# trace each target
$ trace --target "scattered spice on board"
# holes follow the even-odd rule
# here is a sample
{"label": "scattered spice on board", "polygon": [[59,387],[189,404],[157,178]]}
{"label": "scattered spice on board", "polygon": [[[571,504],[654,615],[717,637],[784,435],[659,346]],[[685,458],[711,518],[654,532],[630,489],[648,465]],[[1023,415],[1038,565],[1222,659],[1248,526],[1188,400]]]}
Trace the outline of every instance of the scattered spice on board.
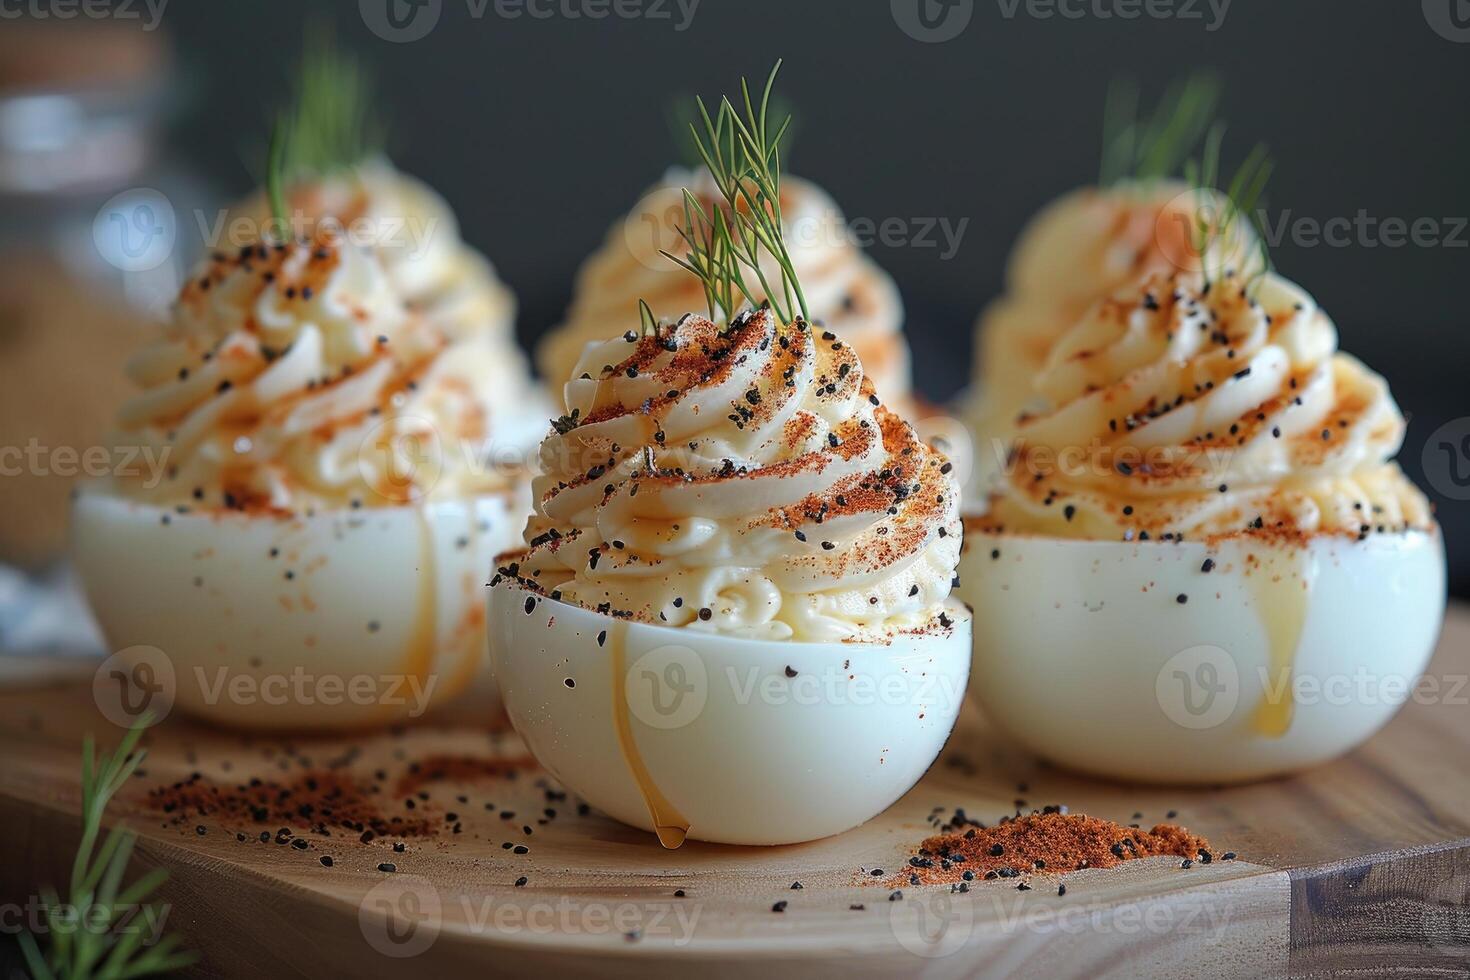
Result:
{"label": "scattered spice on board", "polygon": [[258,778],[232,785],[214,782],[196,773],[184,780],[150,790],[147,803],[155,810],[169,815],[176,826],[205,816],[228,826],[241,824],[305,826],[317,835],[328,837],[343,829],[356,834],[383,836],[425,836],[435,833],[440,821],[419,815],[386,815],[379,803],[379,790],[374,786],[359,783],[346,774],[332,769],[305,773],[287,784]]}
{"label": "scattered spice on board", "polygon": [[396,793],[399,797],[412,795],[426,785],[441,782],[464,784],[495,778],[512,778],[517,771],[534,768],[536,764],[530,756],[522,756],[511,758],[434,755],[410,764],[407,772],[397,780]]}
{"label": "scattered spice on board", "polygon": [[993,827],[974,827],[925,838],[903,875],[904,881],[922,884],[952,884],[978,878],[1010,878],[1035,874],[1058,874],[1088,868],[1109,868],[1131,859],[1155,856],[1174,856],[1207,864],[1212,858],[1208,840],[1177,825],[1159,824],[1149,831],[1094,817],[1060,812],[1058,808],[1048,807],[1045,811],[1005,818]]}

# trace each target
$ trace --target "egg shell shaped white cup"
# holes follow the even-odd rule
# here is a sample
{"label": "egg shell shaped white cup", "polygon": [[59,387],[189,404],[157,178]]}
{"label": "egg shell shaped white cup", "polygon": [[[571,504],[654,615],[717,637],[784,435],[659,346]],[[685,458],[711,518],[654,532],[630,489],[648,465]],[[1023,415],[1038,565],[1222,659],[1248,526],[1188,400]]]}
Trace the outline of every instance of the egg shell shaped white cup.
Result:
{"label": "egg shell shaped white cup", "polygon": [[976,636],[973,693],[991,721],[1021,744],[1056,764],[1097,775],[1147,782],[1208,783],[1248,780],[1298,770],[1336,757],[1370,738],[1412,695],[1436,643],[1446,602],[1444,547],[1438,531],[1351,538],[1323,536],[1297,547],[1237,539],[1217,543],[1103,542],[970,532],[960,566],[961,595],[986,627]]}
{"label": "egg shell shaped white cup", "polygon": [[495,554],[516,543],[529,505],[525,490],[458,501],[322,512],[286,517],[195,511],[183,513],[87,487],[73,509],[72,554],[93,611],[112,650],[135,662],[150,658],[153,678],[173,685],[164,710],[177,709],[220,724],[256,729],[344,729],[410,721],[443,704],[471,685],[483,663],[483,594],[486,572]]}
{"label": "egg shell shaped white cup", "polygon": [[[688,838],[728,844],[775,845],[818,839],[852,828],[882,812],[917,783],[946,743],[962,704],[969,670],[971,623],[962,609],[947,634],[896,637],[890,645],[767,641],[620,620],[528,592],[510,581],[489,590],[489,630],[493,671],[512,724],[541,764],[575,794],[621,822],[650,831],[655,827],[633,766],[642,766],[647,781],[688,824]],[[633,757],[619,740],[620,715]]]}

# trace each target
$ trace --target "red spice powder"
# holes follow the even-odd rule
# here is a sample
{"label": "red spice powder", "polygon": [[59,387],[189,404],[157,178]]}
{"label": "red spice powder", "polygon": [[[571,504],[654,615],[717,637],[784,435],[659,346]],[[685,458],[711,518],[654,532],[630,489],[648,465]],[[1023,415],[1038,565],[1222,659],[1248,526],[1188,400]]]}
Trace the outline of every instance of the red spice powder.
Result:
{"label": "red spice powder", "polygon": [[467,783],[498,777],[508,777],[520,770],[533,768],[538,764],[529,755],[510,758],[485,758],[464,756],[434,755],[412,764],[404,775],[397,781],[396,794],[400,797],[409,796],[425,785],[438,782]]}
{"label": "red spice powder", "polygon": [[978,878],[1008,878],[1032,874],[1055,874],[1087,868],[1107,868],[1135,858],[1169,855],[1207,864],[1214,859],[1206,839],[1176,825],[1160,824],[1147,831],[1080,814],[1069,814],[1050,810],[1003,820],[994,827],[977,827],[927,838],[910,861],[905,881],[921,884],[951,884]]}
{"label": "red spice powder", "polygon": [[188,779],[149,791],[148,804],[157,811],[171,815],[171,822],[178,827],[206,816],[226,825],[233,823],[286,828],[303,826],[316,835],[330,837],[336,831],[346,830],[370,840],[371,836],[419,837],[436,833],[439,823],[420,813],[386,816],[378,802],[379,787],[357,782],[349,774],[331,769],[305,773],[288,784],[256,778],[235,786],[222,785],[195,774]]}

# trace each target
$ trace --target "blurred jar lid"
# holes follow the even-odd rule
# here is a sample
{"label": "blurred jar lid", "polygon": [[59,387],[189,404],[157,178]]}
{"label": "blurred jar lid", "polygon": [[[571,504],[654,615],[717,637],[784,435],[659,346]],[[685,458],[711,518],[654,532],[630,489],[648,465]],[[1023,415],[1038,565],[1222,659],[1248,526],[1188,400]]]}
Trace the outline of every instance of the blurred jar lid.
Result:
{"label": "blurred jar lid", "polygon": [[0,34],[0,195],[47,195],[96,189],[124,182],[150,162],[155,134],[162,115],[171,63],[166,38],[136,21],[70,21],[63,23],[11,21]]}

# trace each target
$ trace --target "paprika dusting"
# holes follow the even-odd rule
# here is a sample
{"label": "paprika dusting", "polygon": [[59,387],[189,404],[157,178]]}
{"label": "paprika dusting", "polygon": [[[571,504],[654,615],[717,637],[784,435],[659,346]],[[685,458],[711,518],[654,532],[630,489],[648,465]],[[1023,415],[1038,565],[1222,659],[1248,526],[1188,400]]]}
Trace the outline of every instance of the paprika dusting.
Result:
{"label": "paprika dusting", "polygon": [[981,878],[1010,878],[1033,874],[1057,874],[1089,868],[1109,868],[1128,860],[1154,856],[1175,856],[1190,862],[1209,863],[1214,859],[1206,839],[1174,824],[1158,824],[1151,830],[1127,827],[1099,818],[1062,812],[1062,808],[1050,807],[1043,811],[1005,819],[993,827],[976,826],[926,838],[910,861],[906,880],[911,884],[953,884]]}
{"label": "paprika dusting", "polygon": [[287,783],[254,778],[243,784],[220,784],[196,774],[184,780],[149,791],[148,802],[151,808],[169,815],[175,825],[193,822],[197,818],[210,817],[228,825],[303,825],[319,836],[332,837],[334,832],[349,831],[356,835],[413,837],[435,833],[438,823],[422,814],[385,815],[376,786],[359,782],[348,774],[334,769],[308,772]]}

